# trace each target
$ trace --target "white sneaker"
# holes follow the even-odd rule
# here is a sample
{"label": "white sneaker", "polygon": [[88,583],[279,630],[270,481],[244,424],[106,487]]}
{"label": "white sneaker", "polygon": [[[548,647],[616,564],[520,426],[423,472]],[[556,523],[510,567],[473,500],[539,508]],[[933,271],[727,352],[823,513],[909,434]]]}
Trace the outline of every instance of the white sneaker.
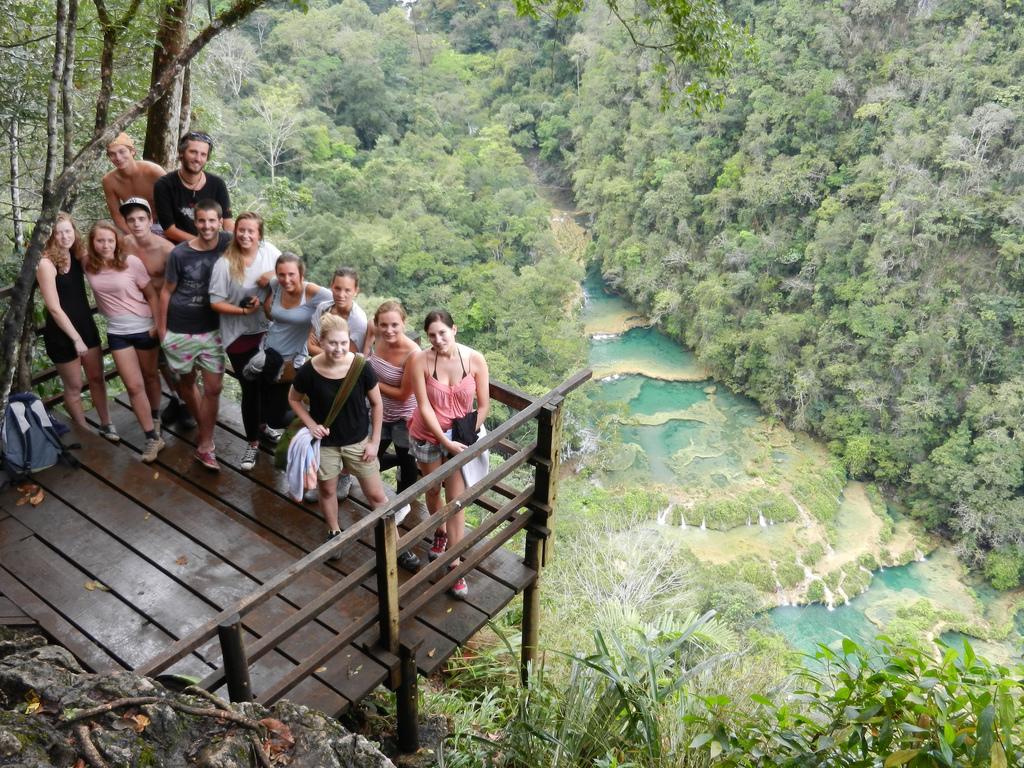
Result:
{"label": "white sneaker", "polygon": [[240,469],[243,471],[251,471],[256,465],[258,453],[258,446],[247,445],[240,463]]}
{"label": "white sneaker", "polygon": [[311,488],[313,489],[306,490],[303,495],[303,500],[308,503],[315,503],[319,501],[318,488]]}
{"label": "white sneaker", "polygon": [[284,429],[276,429],[268,426],[263,428],[262,433],[262,437],[267,441],[274,444],[279,442],[284,433]]}
{"label": "white sneaker", "polygon": [[352,475],[341,475],[338,477],[337,488],[337,498],[340,500],[346,499],[349,495],[352,485]]}
{"label": "white sneaker", "polygon": [[411,510],[411,506],[407,504],[395,511],[395,522],[396,526],[400,525],[404,520],[407,516]]}

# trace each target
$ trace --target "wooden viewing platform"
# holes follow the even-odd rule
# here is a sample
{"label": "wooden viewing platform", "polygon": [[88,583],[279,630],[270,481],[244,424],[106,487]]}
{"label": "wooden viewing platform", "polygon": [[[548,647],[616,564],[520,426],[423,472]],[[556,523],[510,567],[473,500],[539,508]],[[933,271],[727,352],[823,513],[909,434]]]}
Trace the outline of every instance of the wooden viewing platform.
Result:
{"label": "wooden viewing platform", "polygon": [[[540,575],[550,534],[557,479],[562,399],[591,376],[586,370],[538,399],[492,382],[491,398],[512,407],[513,415],[475,445],[374,512],[351,499],[340,507],[343,535],[324,545],[325,527],[317,506],[288,499],[284,479],[265,452],[251,473],[238,470],[245,444],[235,405],[223,400],[215,438],[222,472],[213,474],[193,460],[194,432],[164,429],[167,446],[152,466],[137,459],[145,440],[124,395],[111,400],[112,418],[123,440],[115,446],[91,431],[74,428],[65,443],[80,442],[80,469],[59,465],[33,476],[46,497],[34,507],[13,487],[0,492],[0,624],[35,623],[94,672],[130,670],[153,676],[168,674],[194,676],[209,690],[225,689],[233,700],[252,699],[268,704],[283,697],[337,716],[382,684],[399,693],[400,741],[415,742],[416,672],[429,675],[520,592],[524,592],[523,675],[527,674],[537,643]],[[392,512],[487,449],[500,457],[487,476],[430,520],[419,503],[397,529]],[[426,554],[434,528],[460,506],[478,508],[481,520],[458,547],[430,564]],[[415,575],[397,568],[396,555],[411,548],[425,564]],[[464,601],[453,598],[447,590],[460,574],[466,576],[470,593]],[[525,555],[517,555],[502,545],[525,529]],[[447,565],[461,554],[463,563],[450,572]]]}

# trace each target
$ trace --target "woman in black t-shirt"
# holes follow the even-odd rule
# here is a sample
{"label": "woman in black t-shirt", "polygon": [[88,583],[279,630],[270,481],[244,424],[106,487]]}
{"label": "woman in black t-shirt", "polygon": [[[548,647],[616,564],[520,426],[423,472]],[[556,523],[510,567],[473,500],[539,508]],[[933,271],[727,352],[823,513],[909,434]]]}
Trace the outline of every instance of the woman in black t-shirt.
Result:
{"label": "woman in black t-shirt", "polygon": [[[328,527],[328,540],[340,533],[338,520],[337,479],[343,470],[357,478],[371,509],[386,504],[387,498],[380,476],[377,455],[380,440],[383,408],[377,380],[371,365],[363,365],[358,380],[333,423],[323,424],[332,407],[335,397],[349,372],[355,356],[349,349],[348,325],[341,317],[326,315],[321,326],[321,344],[323,351],[304,364],[295,375],[289,394],[289,403],[297,416],[320,443],[320,464],[318,470],[319,505]],[[303,397],[309,398],[308,409]],[[404,516],[400,510],[395,517]]]}

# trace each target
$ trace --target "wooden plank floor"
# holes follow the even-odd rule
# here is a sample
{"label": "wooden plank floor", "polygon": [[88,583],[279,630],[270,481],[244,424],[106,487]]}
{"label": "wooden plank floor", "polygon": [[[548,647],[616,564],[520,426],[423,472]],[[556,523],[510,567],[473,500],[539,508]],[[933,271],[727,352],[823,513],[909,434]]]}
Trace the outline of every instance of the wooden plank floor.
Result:
{"label": "wooden plank floor", "polygon": [[[13,488],[0,493],[0,624],[34,622],[74,653],[86,667],[98,671],[136,668],[322,543],[326,531],[316,505],[298,504],[287,498],[282,474],[274,470],[269,454],[263,452],[255,470],[246,474],[237,469],[244,447],[236,405],[225,402],[215,437],[223,470],[212,474],[193,460],[194,434],[177,430],[164,431],[167,445],[156,464],[146,466],[137,459],[145,439],[123,397],[110,404],[123,443],[114,446],[90,431],[75,429],[65,442],[80,441],[80,469],[58,466],[34,477],[46,494],[40,505],[18,504],[19,495]],[[420,643],[417,665],[424,675],[434,671],[536,576],[515,554],[499,549],[468,576],[470,599],[438,598],[401,626],[403,641]],[[292,700],[336,715],[383,683],[394,659],[377,648],[375,628],[342,649],[286,695]],[[257,693],[359,617],[376,611],[376,580],[372,577],[251,667],[253,688]],[[243,626],[250,642],[316,598],[340,577],[374,556],[372,534],[351,545],[339,562],[321,565],[245,616]],[[167,671],[202,677],[219,663],[219,646],[213,640]],[[365,508],[349,500],[341,510],[343,528],[365,514]],[[402,527],[408,531],[424,511],[415,509]],[[425,562],[429,543],[423,540],[415,549]]]}

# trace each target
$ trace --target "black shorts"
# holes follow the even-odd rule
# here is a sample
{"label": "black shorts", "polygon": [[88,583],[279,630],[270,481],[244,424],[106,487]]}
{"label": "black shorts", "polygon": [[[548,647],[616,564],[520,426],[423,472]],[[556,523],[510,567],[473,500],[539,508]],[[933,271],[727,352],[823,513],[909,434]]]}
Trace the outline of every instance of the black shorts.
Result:
{"label": "black shorts", "polygon": [[[44,345],[48,356],[54,364],[63,364],[73,362],[79,358],[73,342],[59,327],[46,326],[43,332]],[[75,326],[87,348],[100,347],[100,337],[95,324],[90,317],[87,323],[80,323]]]}

